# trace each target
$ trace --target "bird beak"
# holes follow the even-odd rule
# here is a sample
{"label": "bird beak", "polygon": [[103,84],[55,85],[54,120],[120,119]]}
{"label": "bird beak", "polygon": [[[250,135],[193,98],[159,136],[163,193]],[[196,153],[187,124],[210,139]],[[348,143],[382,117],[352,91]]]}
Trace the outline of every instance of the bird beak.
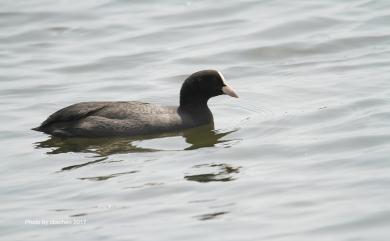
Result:
{"label": "bird beak", "polygon": [[238,98],[238,96],[232,87],[228,85],[224,85],[226,86],[222,87],[222,91],[223,93],[232,97]]}

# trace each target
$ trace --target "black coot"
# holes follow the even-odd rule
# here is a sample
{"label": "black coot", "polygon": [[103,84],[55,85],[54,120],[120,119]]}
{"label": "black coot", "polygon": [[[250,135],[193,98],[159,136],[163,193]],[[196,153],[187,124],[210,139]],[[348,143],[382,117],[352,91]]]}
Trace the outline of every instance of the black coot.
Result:
{"label": "black coot", "polygon": [[118,102],[82,102],[64,108],[52,114],[38,127],[32,130],[41,131],[55,136],[76,137],[93,137],[128,136],[162,133],[162,132],[175,131],[207,124],[213,122],[213,116],[207,105],[207,101],[212,97],[224,94],[234,97],[238,97],[234,90],[228,85],[227,85],[223,76],[219,71],[213,70],[202,70],[191,75],[184,81],[180,93],[180,106],[176,107],[172,106],[165,106],[134,101]]}

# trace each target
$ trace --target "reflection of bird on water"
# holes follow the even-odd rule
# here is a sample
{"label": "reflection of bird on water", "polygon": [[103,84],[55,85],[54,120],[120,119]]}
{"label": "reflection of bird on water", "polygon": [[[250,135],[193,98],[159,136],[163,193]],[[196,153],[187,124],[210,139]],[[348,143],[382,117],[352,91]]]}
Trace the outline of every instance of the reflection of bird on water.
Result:
{"label": "reflection of bird on water", "polygon": [[37,142],[35,146],[37,148],[53,148],[48,154],[55,154],[73,152],[94,153],[100,156],[107,156],[113,154],[119,154],[141,152],[147,152],[160,151],[157,149],[145,148],[134,145],[133,142],[157,138],[167,137],[182,136],[190,146],[184,149],[188,150],[192,150],[204,147],[211,147],[219,143],[225,143],[232,140],[221,140],[221,138],[237,130],[231,130],[223,132],[214,130],[214,125],[212,124],[203,126],[178,132],[169,133],[161,135],[154,135],[138,137],[124,138],[67,138],[51,136],[46,140],[41,142]]}
{"label": "reflection of bird on water", "polygon": [[221,140],[221,138],[227,135],[236,131],[238,129],[226,131],[217,131],[213,129],[215,125],[212,124],[204,126],[187,130],[183,132],[183,138],[184,136],[186,142],[192,146],[187,147],[185,150],[192,150],[204,147],[211,147],[217,144],[232,141],[230,140]]}
{"label": "reflection of bird on water", "polygon": [[[189,181],[194,181],[203,183],[212,182],[224,182],[231,181],[235,180],[234,175],[235,174],[239,173],[239,171],[240,167],[236,167],[228,164],[223,163],[219,164],[209,164],[197,165],[192,168],[199,169],[206,169],[205,171],[201,171],[201,173],[189,175],[186,175],[184,178]],[[209,170],[211,168],[216,170],[211,171]]]}
{"label": "reflection of bird on water", "polygon": [[150,150],[142,148],[138,148],[130,143],[135,139],[127,138],[68,138],[64,138],[51,136],[46,140],[41,142],[37,142],[35,146],[37,148],[52,148],[52,151],[49,151],[48,154],[56,154],[72,152],[94,153],[100,156],[107,156],[112,154],[116,154],[136,152],[150,152],[154,150]]}

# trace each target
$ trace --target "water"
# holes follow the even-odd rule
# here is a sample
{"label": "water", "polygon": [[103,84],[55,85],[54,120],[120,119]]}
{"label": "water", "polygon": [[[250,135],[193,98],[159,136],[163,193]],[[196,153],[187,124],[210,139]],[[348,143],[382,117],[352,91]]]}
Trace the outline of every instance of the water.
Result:
{"label": "water", "polygon": [[[330,1],[126,1],[122,0],[52,1],[47,0],[25,1],[2,0],[0,4],[0,121],[1,171],[0,194],[0,240],[68,240],[68,234],[83,240],[346,240],[388,240],[390,224],[390,164],[389,160],[390,148],[390,3],[384,0]],[[59,108],[81,101],[110,100],[137,100],[170,105],[177,104],[180,85],[188,74],[206,68],[214,68],[223,72],[227,80],[237,91],[241,98],[216,97],[209,102],[215,118],[215,129],[204,127],[186,132],[138,138],[64,140],[29,130]]]}

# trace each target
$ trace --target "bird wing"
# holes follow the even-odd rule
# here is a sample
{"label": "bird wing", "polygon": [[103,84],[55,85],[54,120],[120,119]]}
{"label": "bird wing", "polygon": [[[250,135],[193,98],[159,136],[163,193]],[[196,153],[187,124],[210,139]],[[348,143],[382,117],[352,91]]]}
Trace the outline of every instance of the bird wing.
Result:
{"label": "bird wing", "polygon": [[48,117],[38,128],[39,129],[56,122],[64,122],[77,120],[91,115],[101,110],[107,106],[107,102],[82,102],[64,108],[59,110]]}

